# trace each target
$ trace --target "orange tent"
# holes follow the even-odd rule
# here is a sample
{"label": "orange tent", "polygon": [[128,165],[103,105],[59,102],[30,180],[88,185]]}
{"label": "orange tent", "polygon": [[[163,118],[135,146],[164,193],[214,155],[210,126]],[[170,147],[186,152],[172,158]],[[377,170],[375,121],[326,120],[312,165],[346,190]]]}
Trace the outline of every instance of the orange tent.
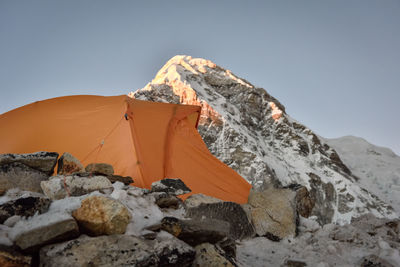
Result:
{"label": "orange tent", "polygon": [[78,158],[84,165],[94,162],[102,162],[112,164],[116,174],[133,177],[135,186],[149,188],[152,182],[165,178],[180,178],[195,193],[201,193],[228,201],[240,203],[246,203],[251,186],[243,178],[212,155],[207,148],[196,128],[201,108],[197,106],[160,103],[136,100],[123,95],[107,97],[99,96],[80,95],[55,98],[36,102],[5,113],[0,116],[0,153],[30,153],[38,151],[50,151],[60,153],[69,152]]}

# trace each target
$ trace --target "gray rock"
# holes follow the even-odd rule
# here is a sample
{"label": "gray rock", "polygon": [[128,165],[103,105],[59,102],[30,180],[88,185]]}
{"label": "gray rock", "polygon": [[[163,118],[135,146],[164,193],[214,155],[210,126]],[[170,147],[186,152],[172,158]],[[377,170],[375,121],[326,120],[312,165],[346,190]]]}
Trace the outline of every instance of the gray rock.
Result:
{"label": "gray rock", "polygon": [[168,232],[176,237],[181,240],[192,246],[195,246],[206,242],[214,244],[225,239],[229,234],[230,224],[227,222],[215,219],[191,220],[182,220],[172,217],[164,217],[161,222],[161,229]]}
{"label": "gray rock", "polygon": [[387,261],[375,255],[369,255],[364,257],[363,257],[360,262],[360,267],[396,267]]}
{"label": "gray rock", "polygon": [[270,188],[261,192],[251,191],[249,197],[248,203],[251,207],[251,218],[257,235],[262,236],[272,237],[273,240],[296,235],[296,225],[297,215],[295,203],[295,199],[296,193],[289,189],[278,189]]}
{"label": "gray rock", "polygon": [[53,173],[56,162],[57,164],[58,153],[54,152],[35,152],[37,153],[19,154],[0,154],[0,165],[3,165],[15,162],[21,163],[34,169],[45,173],[49,175]]}
{"label": "gray rock", "polygon": [[203,243],[195,247],[196,251],[196,257],[194,263],[193,261],[193,266],[200,267],[231,267],[238,266],[235,261],[235,260],[230,258],[226,256],[223,250],[212,244],[207,243]]}
{"label": "gray rock", "polygon": [[78,172],[83,172],[86,170],[85,169],[78,159],[66,151],[60,158],[58,162],[57,174],[63,175],[67,175]]}
{"label": "gray rock", "polygon": [[181,195],[192,192],[191,191],[187,186],[186,186],[182,180],[178,179],[174,179],[166,178],[152,183],[151,188],[151,192],[162,192],[169,193],[167,194],[178,196],[176,195]]}
{"label": "gray rock", "polygon": [[14,227],[11,232],[11,237],[19,248],[24,251],[35,251],[41,247],[48,244],[64,241],[77,237],[79,234],[79,230],[78,225],[74,219],[68,214],[61,213],[63,214],[52,214],[54,215],[45,214],[34,217],[28,221],[19,221]]}
{"label": "gray rock", "polygon": [[92,163],[88,165],[87,165],[85,169],[86,172],[90,172],[91,173],[100,175],[111,176],[114,174],[114,170],[112,166],[112,165],[105,163]]}
{"label": "gray rock", "polygon": [[53,200],[60,199],[64,198],[68,196],[79,196],[84,195],[97,190],[105,192],[111,189],[112,185],[108,178],[104,176],[83,177],[77,174],[68,176],[60,175],[51,177],[48,181],[42,181],[40,185],[42,189],[46,196]]}
{"label": "gray rock", "polygon": [[195,255],[194,250],[183,242],[173,238],[165,240],[159,239],[151,240],[147,240],[133,236],[123,235],[105,236],[93,237],[81,236],[80,238],[62,243],[47,246],[41,249],[40,254],[40,266],[45,267],[74,266],[176,266],[191,266]]}
{"label": "gray rock", "polygon": [[4,223],[7,219],[15,215],[26,217],[33,216],[36,212],[41,213],[45,213],[48,209],[50,204],[50,200],[43,196],[38,196],[31,193],[31,196],[27,195],[27,196],[22,197],[8,201],[0,205],[0,223]]}
{"label": "gray rock", "polygon": [[[196,196],[194,195],[186,199],[184,203],[186,207],[186,216],[193,219],[200,220],[205,218],[210,219],[215,219],[228,222],[230,225],[229,237],[235,240],[254,236],[255,232],[250,220],[248,217],[246,212],[241,205],[231,202],[225,202],[214,198],[201,195]],[[201,200],[205,200],[205,203],[202,203]]]}
{"label": "gray rock", "polygon": [[19,188],[23,190],[42,193],[42,190],[39,184],[43,181],[48,179],[48,175],[40,171],[36,170],[21,163],[17,162],[0,165],[0,191],[6,191],[13,188]]}

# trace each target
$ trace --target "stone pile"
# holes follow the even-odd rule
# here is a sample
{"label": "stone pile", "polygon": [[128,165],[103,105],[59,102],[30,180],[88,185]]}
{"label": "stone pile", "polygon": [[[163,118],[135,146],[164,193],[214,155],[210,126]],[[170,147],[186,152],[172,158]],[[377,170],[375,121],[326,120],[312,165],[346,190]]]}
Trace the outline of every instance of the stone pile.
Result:
{"label": "stone pile", "polygon": [[[257,237],[277,241],[297,235],[300,214],[305,217],[311,214],[312,200],[304,187],[296,185],[286,188],[268,188],[262,191],[251,191],[248,203],[241,205],[201,194],[190,194],[191,190],[179,179],[163,179],[152,184],[151,189],[143,189],[128,185],[133,178],[115,175],[112,166],[102,163],[92,163],[85,167],[70,154],[66,153],[58,159],[57,153],[38,152],[38,153],[19,155],[0,155],[0,178],[3,194],[0,198],[0,262],[1,266],[27,266],[31,265],[48,266],[117,266],[121,265],[136,266],[239,266],[236,256],[237,243]],[[23,179],[15,181],[16,173],[25,175]],[[53,172],[58,161],[57,175],[50,176]],[[334,238],[341,240],[341,235],[337,234]]]}

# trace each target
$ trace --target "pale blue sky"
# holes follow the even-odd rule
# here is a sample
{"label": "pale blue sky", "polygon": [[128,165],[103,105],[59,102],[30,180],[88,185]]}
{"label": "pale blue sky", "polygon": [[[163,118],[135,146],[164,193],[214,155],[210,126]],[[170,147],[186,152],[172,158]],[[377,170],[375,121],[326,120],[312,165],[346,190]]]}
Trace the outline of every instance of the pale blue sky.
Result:
{"label": "pale blue sky", "polygon": [[144,87],[168,59],[177,54],[183,54],[209,59],[256,85],[264,88],[283,103],[290,115],[324,137],[337,137],[350,134],[362,137],[376,144],[389,147],[400,155],[400,87],[400,0],[288,1],[126,1],[54,0],[44,1],[0,0],[0,113],[34,101],[63,95],[82,94],[117,95]]}

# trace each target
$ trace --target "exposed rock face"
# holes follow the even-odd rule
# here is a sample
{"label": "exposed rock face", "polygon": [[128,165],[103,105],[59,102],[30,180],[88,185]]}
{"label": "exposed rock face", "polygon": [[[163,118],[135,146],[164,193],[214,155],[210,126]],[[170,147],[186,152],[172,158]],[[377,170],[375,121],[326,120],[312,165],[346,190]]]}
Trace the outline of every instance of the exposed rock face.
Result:
{"label": "exposed rock face", "polygon": [[[198,201],[191,201],[192,196],[185,200],[186,208],[186,215],[187,217],[199,220],[204,219],[215,219],[228,222],[230,225],[229,237],[233,239],[241,239],[251,237],[255,234],[254,229],[248,217],[246,212],[241,205],[237,204],[238,203],[219,201],[217,202],[215,198],[209,197],[209,203],[205,203]],[[206,200],[206,197],[202,196],[200,197]]]}
{"label": "exposed rock face", "polygon": [[57,174],[64,175],[68,175],[77,172],[83,172],[86,170],[85,169],[78,159],[74,157],[74,156],[67,152],[66,152],[59,158],[58,163]]}
{"label": "exposed rock face", "polygon": [[[269,184],[286,186],[295,183],[305,186],[309,191],[320,185],[314,185],[308,174],[313,173],[319,177],[322,185],[327,185],[324,191],[314,198],[315,202],[316,214],[323,223],[334,221],[341,223],[348,222],[353,217],[370,212],[393,218],[396,217],[390,206],[363,190],[355,183],[357,179],[342,162],[336,152],[326,144],[322,144],[319,138],[308,128],[297,122],[286,113],[283,105],[263,89],[256,87],[226,70],[207,60],[193,58],[186,56],[176,56],[166,63],[153,80],[142,89],[130,94],[130,96],[140,99],[153,101],[201,105],[202,109],[198,129],[209,149],[215,156],[232,168],[256,187],[264,188]],[[332,188],[335,198],[328,198]],[[336,200],[342,198],[340,210]],[[346,195],[353,195],[354,201]]]}
{"label": "exposed rock face", "polygon": [[19,188],[23,190],[42,193],[42,190],[39,184],[43,181],[48,179],[48,175],[40,171],[36,170],[21,163],[18,162],[8,163],[9,164],[0,165],[0,191],[4,192],[12,188]]}
{"label": "exposed rock face", "polygon": [[112,188],[112,185],[108,178],[104,176],[95,176],[91,177],[76,174],[68,176],[60,175],[51,177],[49,180],[40,182],[41,187],[46,196],[53,200],[57,199],[61,199],[70,196],[78,196],[90,193],[97,190],[102,191],[108,190]]}
{"label": "exposed rock face", "polygon": [[295,200],[296,193],[288,189],[275,189],[271,188],[261,192],[251,191],[248,202],[251,208],[250,209],[252,222],[255,227],[255,230],[258,236],[266,236],[270,238],[279,240],[285,237],[296,235],[296,224],[297,216]]}
{"label": "exposed rock face", "polygon": [[90,237],[85,236],[59,244],[46,246],[40,252],[40,266],[44,267],[51,266],[132,266],[191,266],[194,259],[195,254],[194,250],[183,242],[176,239],[160,240],[145,240],[134,236],[120,235],[114,235],[110,236]]}
{"label": "exposed rock face", "polygon": [[192,192],[191,191],[187,186],[186,186],[182,180],[178,179],[174,179],[166,178],[152,183],[151,187],[151,191],[154,192],[162,192],[169,193],[167,194],[178,196],[176,195],[181,195]]}
{"label": "exposed rock face", "polygon": [[81,207],[72,213],[73,217],[77,220],[82,230],[94,236],[103,235],[121,234],[125,233],[128,224],[131,218],[130,214],[126,207],[118,201],[102,196],[90,196],[82,201]]}
{"label": "exposed rock face", "polygon": [[220,249],[216,246],[208,243],[204,243],[195,247],[196,251],[196,257],[194,263],[193,261],[193,266],[200,267],[221,267],[225,266],[228,267],[232,267],[237,266],[237,264],[233,262],[231,262],[229,258],[224,256],[225,255],[224,251]]}
{"label": "exposed rock face", "polygon": [[53,217],[42,215],[33,218],[29,223],[29,224],[22,221],[18,222],[16,226],[12,230],[12,237],[16,245],[21,249],[27,251],[33,251],[45,245],[70,239],[79,236],[79,231],[78,226],[75,220],[69,214],[60,214],[57,216],[53,216]]}
{"label": "exposed rock face", "polygon": [[5,267],[27,267],[31,266],[32,257],[24,255],[18,252],[13,250],[0,247],[0,266]]}
{"label": "exposed rock face", "polygon": [[228,236],[230,227],[229,223],[224,221],[214,219],[192,220],[182,220],[172,217],[164,217],[161,222],[161,229],[168,232],[183,241],[192,246],[198,245],[202,243],[210,243],[214,244],[222,240]]}
{"label": "exposed rock face", "polygon": [[46,175],[51,175],[57,162],[58,153],[54,152],[35,152],[37,153],[21,154],[0,154],[0,165],[8,164],[15,162],[21,163],[31,168],[42,172],[48,174]]}
{"label": "exposed rock face", "polygon": [[92,163],[88,165],[87,165],[85,169],[86,171],[91,173],[100,175],[111,176],[114,174],[114,170],[112,166],[112,165],[104,163]]}
{"label": "exposed rock face", "polygon": [[8,201],[0,205],[0,223],[4,223],[7,219],[15,215],[26,217],[33,216],[36,212],[41,213],[45,213],[48,209],[50,204],[50,200],[42,195],[36,194],[29,194],[22,197]]}

